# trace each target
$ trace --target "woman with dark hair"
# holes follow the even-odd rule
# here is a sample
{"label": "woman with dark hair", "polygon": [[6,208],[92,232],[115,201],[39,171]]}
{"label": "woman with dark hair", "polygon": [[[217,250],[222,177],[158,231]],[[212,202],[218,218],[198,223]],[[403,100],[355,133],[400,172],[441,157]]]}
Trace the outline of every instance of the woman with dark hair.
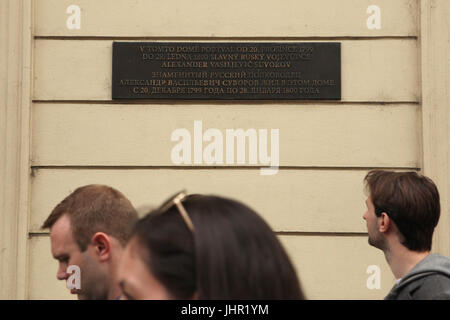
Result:
{"label": "woman with dark hair", "polygon": [[124,254],[118,272],[118,278],[123,294],[123,298],[132,299],[304,299],[295,270],[279,240],[264,220],[254,211],[240,202],[216,196],[191,195],[181,192],[157,209],[138,221]]}

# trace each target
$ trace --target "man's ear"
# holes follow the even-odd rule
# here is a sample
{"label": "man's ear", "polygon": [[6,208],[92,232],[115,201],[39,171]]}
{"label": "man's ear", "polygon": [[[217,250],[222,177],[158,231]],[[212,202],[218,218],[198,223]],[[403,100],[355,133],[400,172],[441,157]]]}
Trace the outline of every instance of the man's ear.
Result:
{"label": "man's ear", "polygon": [[378,216],[378,224],[379,232],[382,233],[387,233],[391,228],[392,221],[390,217],[384,212],[382,212],[380,216],[379,218]]}
{"label": "man's ear", "polygon": [[91,244],[94,248],[94,252],[98,257],[100,261],[105,261],[109,259],[111,255],[111,238],[106,234],[102,232],[98,232],[93,235],[91,242]]}

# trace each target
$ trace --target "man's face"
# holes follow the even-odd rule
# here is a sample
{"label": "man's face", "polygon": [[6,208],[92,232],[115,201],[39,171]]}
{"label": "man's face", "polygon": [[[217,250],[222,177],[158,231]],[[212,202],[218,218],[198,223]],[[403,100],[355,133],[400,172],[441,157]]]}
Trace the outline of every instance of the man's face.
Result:
{"label": "man's face", "polygon": [[385,239],[382,233],[379,232],[378,218],[375,213],[375,208],[370,196],[365,201],[367,209],[363,216],[363,218],[366,222],[367,229],[368,233],[368,240],[369,244],[379,249],[383,250],[385,247]]}
{"label": "man's face", "polygon": [[95,250],[92,250],[91,245],[83,253],[73,237],[69,215],[62,215],[50,229],[51,249],[52,255],[59,263],[57,274],[57,279],[66,281],[71,276],[66,271],[69,265],[77,265],[80,269],[80,289],[71,289],[71,294],[77,294],[79,300],[90,299],[106,299],[105,292],[106,291],[104,277],[98,263],[95,258]]}
{"label": "man's face", "polygon": [[147,265],[143,260],[142,255],[143,252],[135,238],[129,241],[129,242],[121,259],[117,276],[117,280],[121,288],[122,293],[121,297],[122,299],[143,300],[164,300],[171,299],[170,295],[167,290],[150,271]]}

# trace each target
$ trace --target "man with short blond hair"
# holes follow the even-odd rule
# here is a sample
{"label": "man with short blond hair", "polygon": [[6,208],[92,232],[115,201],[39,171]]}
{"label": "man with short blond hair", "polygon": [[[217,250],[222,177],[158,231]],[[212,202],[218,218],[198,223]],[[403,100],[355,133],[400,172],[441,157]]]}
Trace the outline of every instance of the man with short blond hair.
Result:
{"label": "man with short blond hair", "polygon": [[81,288],[70,289],[72,294],[77,294],[78,299],[88,300],[95,299],[117,299],[120,295],[120,289],[115,280],[115,275],[118,263],[122,255],[124,247],[130,236],[133,227],[138,218],[138,214],[129,200],[120,192],[108,186],[102,185],[87,185],[77,189],[57,205],[43,224],[42,229],[50,229],[51,249],[53,257],[59,262],[57,276],[58,280],[67,280],[71,274],[66,272],[68,267],[72,265],[79,267]]}

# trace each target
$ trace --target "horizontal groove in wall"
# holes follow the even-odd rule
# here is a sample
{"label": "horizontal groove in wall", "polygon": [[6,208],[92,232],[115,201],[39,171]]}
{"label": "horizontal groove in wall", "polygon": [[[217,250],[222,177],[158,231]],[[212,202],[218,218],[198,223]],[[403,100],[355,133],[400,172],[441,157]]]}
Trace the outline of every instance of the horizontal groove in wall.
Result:
{"label": "horizontal groove in wall", "polygon": [[297,41],[301,40],[308,41],[314,40],[321,41],[358,40],[377,40],[396,39],[401,40],[408,39],[417,40],[418,36],[372,36],[374,37],[366,36],[354,36],[328,37],[324,36],[314,37],[220,37],[182,36],[159,37],[157,36],[150,37],[118,36],[34,36],[34,39],[39,40],[41,39],[46,40],[133,40],[131,41],[139,40],[174,41],[172,40],[187,41],[228,41],[226,40],[235,41],[252,41],[250,40],[259,41]]}
{"label": "horizontal groove in wall", "polygon": [[216,104],[222,106],[225,104],[230,105],[238,104],[253,105],[266,105],[275,104],[298,105],[338,104],[341,105],[389,105],[410,104],[419,105],[420,101],[394,101],[390,102],[384,101],[344,101],[322,100],[152,100],[137,99],[133,100],[32,100],[33,103],[58,104],[128,104],[133,105],[137,104],[152,105],[166,104],[179,105],[209,105]]}
{"label": "horizontal groove in wall", "polygon": [[[365,232],[312,232],[292,231],[274,231],[275,234],[279,236],[312,236],[343,237],[359,237],[365,236],[369,235]],[[29,238],[36,237],[47,237],[51,234],[48,232],[29,232],[28,234]]]}
{"label": "horizontal groove in wall", "polygon": [[[156,170],[161,169],[168,170],[166,169],[175,170],[203,170],[207,169],[222,170],[224,169],[229,170],[258,170],[262,168],[267,168],[267,166],[109,166],[105,165],[101,166],[96,165],[88,166],[84,165],[80,166],[76,165],[39,165],[35,166],[31,165],[32,170],[44,170],[48,169],[50,170],[63,169],[71,170],[69,169],[79,170],[83,169],[98,170],[136,170],[149,169]],[[420,171],[422,168],[414,167],[325,167],[303,166],[280,166],[278,170],[345,170],[343,171],[356,170],[365,171],[373,169],[398,170],[411,170]]]}
{"label": "horizontal groove in wall", "polygon": [[366,236],[369,234],[366,232],[312,232],[292,231],[275,231],[275,234],[279,236],[317,236],[338,237],[359,237]]}
{"label": "horizontal groove in wall", "polygon": [[29,232],[28,235],[29,238],[38,237],[48,237],[50,236],[50,232],[46,232],[42,231],[44,232]]}

